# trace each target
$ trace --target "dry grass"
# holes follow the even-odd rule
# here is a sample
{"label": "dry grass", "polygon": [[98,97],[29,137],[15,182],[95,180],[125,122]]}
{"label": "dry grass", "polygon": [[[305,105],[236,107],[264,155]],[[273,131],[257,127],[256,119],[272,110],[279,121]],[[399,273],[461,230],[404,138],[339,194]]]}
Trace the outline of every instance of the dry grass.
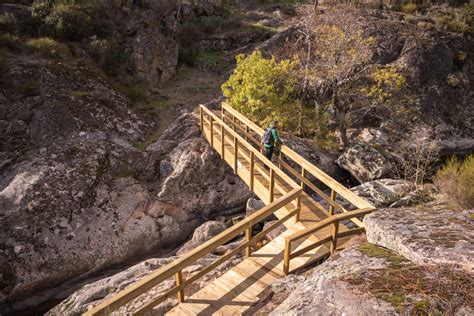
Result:
{"label": "dry grass", "polygon": [[387,259],[388,267],[380,269],[367,270],[347,277],[345,281],[363,291],[367,291],[376,297],[392,304],[398,312],[404,315],[426,315],[453,314],[462,306],[474,307],[474,279],[472,275],[452,266],[419,266],[392,252],[376,246],[365,243],[360,246],[360,251],[368,256]]}
{"label": "dry grass", "polygon": [[63,57],[68,57],[70,54],[69,48],[66,45],[59,43],[53,39],[48,37],[37,38],[31,39],[26,42],[26,46],[33,52],[38,53],[46,57],[54,58]]}
{"label": "dry grass", "polygon": [[455,158],[451,158],[444,167],[437,171],[436,175],[434,178],[434,183],[441,193],[447,197],[452,202],[456,208],[465,209],[474,207],[474,155],[470,155],[462,162]]}

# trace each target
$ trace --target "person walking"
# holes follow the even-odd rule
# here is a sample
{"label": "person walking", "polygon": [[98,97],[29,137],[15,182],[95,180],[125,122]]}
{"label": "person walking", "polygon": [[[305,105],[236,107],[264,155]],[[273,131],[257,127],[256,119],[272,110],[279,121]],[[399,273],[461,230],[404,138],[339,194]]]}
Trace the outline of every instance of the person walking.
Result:
{"label": "person walking", "polygon": [[265,132],[262,138],[262,142],[266,150],[265,154],[267,158],[271,161],[275,148],[276,145],[281,146],[283,143],[281,139],[279,137],[277,130],[277,121],[273,121],[271,125]]}

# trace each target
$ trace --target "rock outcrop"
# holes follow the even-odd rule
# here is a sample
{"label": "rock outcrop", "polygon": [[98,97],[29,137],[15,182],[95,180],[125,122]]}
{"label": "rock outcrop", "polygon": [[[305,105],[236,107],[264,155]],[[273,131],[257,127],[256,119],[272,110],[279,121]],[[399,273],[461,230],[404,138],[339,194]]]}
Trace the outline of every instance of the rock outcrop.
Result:
{"label": "rock outcrop", "polygon": [[[404,180],[380,179],[361,184],[350,189],[354,193],[370,202],[374,207],[386,207],[398,201],[408,194],[413,188],[414,184],[408,181]],[[349,208],[351,205],[341,201],[346,208]]]}
{"label": "rock outcrop", "polygon": [[367,238],[369,242],[379,245],[397,252],[417,264],[445,264],[456,265],[470,272],[474,272],[474,229],[473,210],[458,212],[447,209],[445,205],[427,205],[414,208],[381,209],[365,217],[364,222],[367,232]]}
{"label": "rock outcrop", "polygon": [[[148,275],[154,271],[177,259],[177,257],[171,257],[169,258],[159,258],[149,259],[140,263],[112,276],[103,278],[94,282],[90,282],[79,289],[62,302],[49,311],[46,315],[52,316],[63,315],[78,316],[99,303],[103,300],[109,298],[124,288]],[[172,278],[161,283],[150,291],[140,296],[136,299],[118,310],[117,314],[121,315],[128,314],[139,308],[152,299],[164,293],[175,286],[175,280]],[[187,293],[194,292],[201,288],[238,263],[243,257],[237,256],[228,261],[200,279],[191,286],[187,288]],[[200,259],[193,265],[183,269],[183,277],[188,278],[198,272],[218,258],[215,256],[211,255]],[[173,307],[178,303],[176,297],[171,297],[153,309],[153,315],[162,315]]]}
{"label": "rock outcrop", "polygon": [[182,255],[198,246],[227,229],[227,225],[225,223],[218,221],[208,221],[195,229],[192,239],[187,242],[177,251],[177,255]]}
{"label": "rock outcrop", "polygon": [[275,297],[279,297],[277,292],[282,291],[288,297],[269,315],[403,315],[422,312],[431,313],[464,315],[470,312],[474,306],[471,293],[474,283],[472,274],[449,266],[434,267],[430,266],[418,266],[397,254],[363,241],[359,240],[352,246],[334,255],[325,262],[308,273],[302,282],[290,276],[278,282],[279,286],[273,290]]}
{"label": "rock outcrop", "polygon": [[364,143],[357,143],[346,150],[337,160],[338,165],[342,168],[349,171],[360,183],[391,176],[393,171],[393,166],[385,154],[375,147]]}
{"label": "rock outcrop", "polygon": [[[0,237],[2,244],[0,251],[1,274],[8,279],[0,294],[0,314],[33,306],[58,294],[52,289],[65,281],[99,271],[128,260],[135,260],[149,253],[163,252],[184,242],[201,223],[214,217],[244,209],[245,203],[251,194],[241,181],[200,136],[197,114],[183,114],[145,153],[132,145],[144,138],[143,131],[153,127],[153,123],[144,115],[137,112],[125,96],[113,88],[108,81],[92,69],[73,63],[47,60],[29,61],[15,61],[15,67],[10,67],[10,86],[3,90],[0,100],[0,220],[1,224]],[[30,88],[26,96],[21,88],[26,82]]]}

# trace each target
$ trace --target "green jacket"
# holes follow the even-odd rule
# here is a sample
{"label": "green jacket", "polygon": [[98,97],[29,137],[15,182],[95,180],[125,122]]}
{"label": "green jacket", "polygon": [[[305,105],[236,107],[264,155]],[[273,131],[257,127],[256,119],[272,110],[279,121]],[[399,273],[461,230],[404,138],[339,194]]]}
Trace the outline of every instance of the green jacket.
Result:
{"label": "green jacket", "polygon": [[265,143],[264,146],[268,148],[270,147],[274,147],[275,145],[275,143],[277,143],[281,145],[282,143],[281,139],[279,137],[277,130],[275,128],[271,127],[272,136],[273,136],[274,143]]}

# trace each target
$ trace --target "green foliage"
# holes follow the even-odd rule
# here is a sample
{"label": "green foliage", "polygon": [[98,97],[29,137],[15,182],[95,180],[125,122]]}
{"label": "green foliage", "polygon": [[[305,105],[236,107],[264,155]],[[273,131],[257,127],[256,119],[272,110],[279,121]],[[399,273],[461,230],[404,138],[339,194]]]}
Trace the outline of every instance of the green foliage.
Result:
{"label": "green foliage", "polygon": [[107,49],[105,53],[103,64],[103,68],[107,73],[111,73],[115,71],[119,65],[120,66],[123,63],[124,59],[123,53],[119,45],[115,41],[111,41],[109,44]]}
{"label": "green foliage", "polygon": [[42,56],[52,58],[66,57],[70,55],[69,49],[66,45],[59,43],[53,39],[48,37],[37,38],[31,39],[26,42],[26,46],[30,51],[41,54]]}
{"label": "green foliage", "polygon": [[141,84],[137,83],[135,83],[128,87],[128,95],[131,100],[135,102],[142,102],[147,100],[148,98],[145,88]]}
{"label": "green foliage", "polygon": [[237,56],[237,66],[227,82],[222,85],[222,90],[227,99],[228,104],[236,109],[254,121],[262,125],[267,125],[273,120],[278,120],[284,129],[291,129],[294,124],[295,115],[293,115],[301,105],[293,98],[294,90],[297,79],[294,70],[297,62],[289,60],[277,61],[275,57],[268,59],[264,58],[261,52],[257,50],[248,56],[241,54]]}
{"label": "green foliage", "polygon": [[407,14],[411,14],[415,13],[418,9],[417,5],[414,3],[407,3],[401,6],[403,7],[401,8],[402,12],[406,13]]}
{"label": "green foliage", "polygon": [[9,69],[7,61],[7,58],[5,52],[2,50],[0,50],[0,78],[3,78],[7,73]]}
{"label": "green foliage", "polygon": [[61,39],[74,41],[79,40],[91,35],[91,18],[81,10],[73,6],[63,5],[57,5],[45,19],[44,30],[45,28],[46,33]]}
{"label": "green foliage", "polygon": [[2,33],[4,34],[0,34],[0,48],[4,48],[8,49],[13,50],[19,49],[21,45],[21,41],[19,37],[15,35],[13,35],[9,33]]}
{"label": "green foliage", "polygon": [[460,208],[472,208],[474,205],[474,155],[469,155],[463,162],[454,157],[448,160],[445,166],[438,170],[434,178],[434,183],[443,194],[450,198],[454,205]]}
{"label": "green foliage", "polygon": [[20,91],[22,95],[26,97],[38,95],[39,93],[39,84],[37,80],[35,79],[29,79],[21,83],[20,87]]}
{"label": "green foliage", "polygon": [[15,16],[12,14],[7,12],[6,14],[0,15],[0,32],[14,32],[15,28],[17,22]]}
{"label": "green foliage", "polygon": [[198,54],[195,58],[194,63],[200,67],[205,69],[216,70],[221,69],[224,63],[224,61],[221,55],[220,54],[215,52],[202,51],[198,53]]}
{"label": "green foliage", "polygon": [[406,78],[402,74],[398,73],[397,69],[391,65],[387,67],[380,67],[375,70],[372,74],[372,78],[375,84],[368,88],[364,88],[363,91],[370,97],[376,98],[382,103],[386,103],[390,101],[394,93],[400,91],[406,84]]}

